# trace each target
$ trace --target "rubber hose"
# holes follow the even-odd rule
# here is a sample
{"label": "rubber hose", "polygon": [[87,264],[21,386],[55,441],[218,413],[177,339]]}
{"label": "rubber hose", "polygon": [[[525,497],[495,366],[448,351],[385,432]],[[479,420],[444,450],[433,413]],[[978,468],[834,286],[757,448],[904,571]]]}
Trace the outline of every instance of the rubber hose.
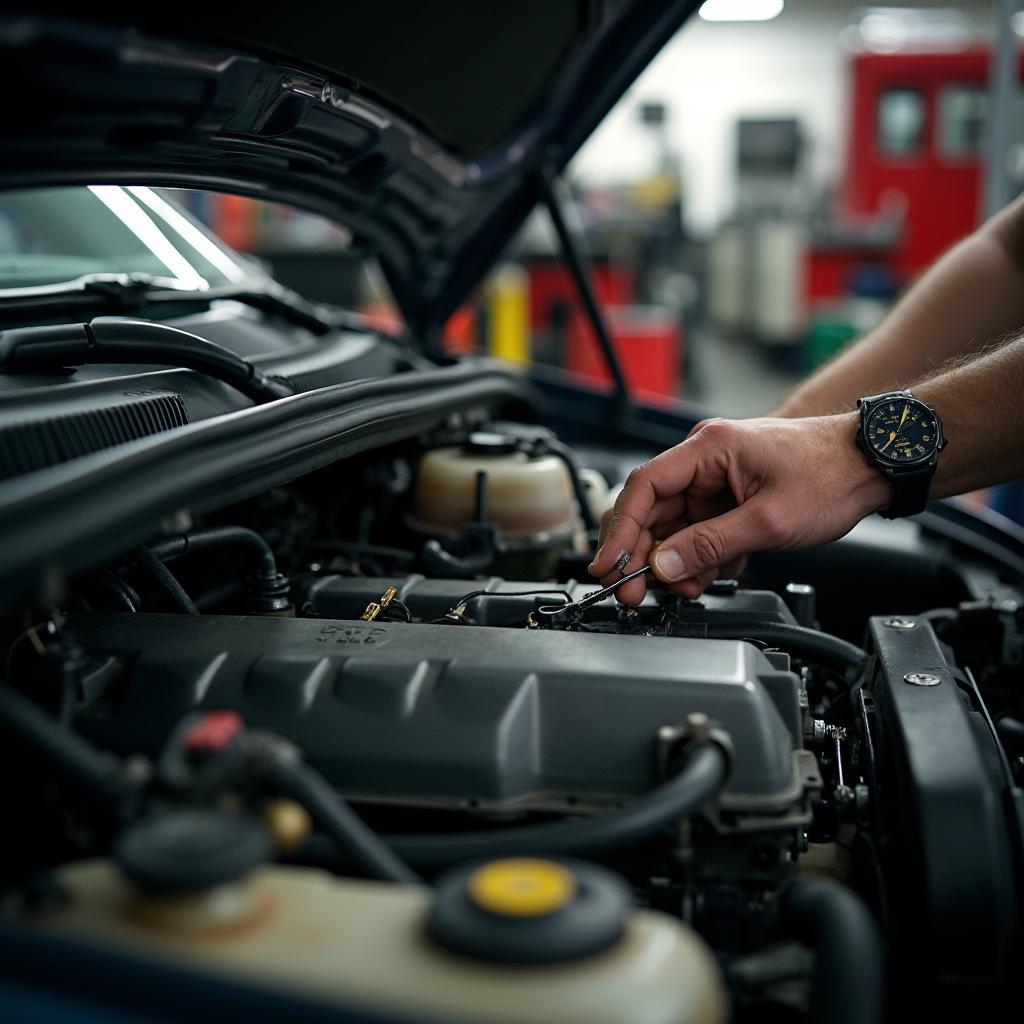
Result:
{"label": "rubber hose", "polygon": [[764,622],[750,625],[717,623],[708,625],[706,637],[717,639],[734,639],[753,638],[789,650],[841,672],[851,671],[857,677],[865,670],[869,662],[869,656],[858,647],[830,634],[800,626],[783,623]]}
{"label": "rubber hose", "polygon": [[576,457],[568,447],[559,441],[551,440],[545,440],[544,445],[553,454],[563,461],[568,470],[577,505],[584,524],[588,531],[593,531],[598,528]]}
{"label": "rubber hose", "polygon": [[419,556],[424,568],[449,578],[460,579],[471,579],[486,571],[495,561],[497,554],[496,550],[484,549],[462,556],[454,554],[446,549],[435,538],[425,542]]}
{"label": "rubber hose", "polygon": [[356,815],[319,773],[303,763],[275,762],[270,773],[270,781],[283,795],[288,796],[306,808],[318,826],[360,867],[371,877],[403,884],[422,884],[422,879],[404,863],[388,845]]}
{"label": "rubber hose", "polygon": [[1024,746],[1024,723],[1017,719],[1011,716],[1004,716],[995,722],[997,731],[1003,740],[1012,742],[1014,746]]}
{"label": "rubber hose", "polygon": [[261,369],[230,351],[201,337],[163,323],[115,318],[99,317],[84,326],[91,343],[81,361],[89,363],[117,363],[164,364],[192,369],[226,382],[258,404],[295,395],[295,386],[282,378],[267,375]]}
{"label": "rubber hose", "polygon": [[7,685],[0,684],[0,729],[16,742],[31,748],[69,782],[105,803],[116,803],[131,791],[119,759],[95,748],[76,734],[58,724],[55,719]]}
{"label": "rubber hose", "polygon": [[109,569],[102,569],[92,577],[91,582],[111,598],[117,610],[132,613],[138,613],[140,605],[138,595],[119,577]]}
{"label": "rubber hose", "polygon": [[819,1024],[876,1024],[883,1019],[884,993],[884,964],[881,938],[870,912],[854,892],[834,880],[814,877],[799,877],[783,891],[780,910],[783,929],[789,936],[806,944],[816,952],[816,962],[811,991],[809,1019]]}
{"label": "rubber hose", "polygon": [[676,775],[622,810],[576,820],[467,833],[428,835],[398,835],[385,837],[390,847],[405,861],[423,867],[435,867],[461,860],[523,854],[587,855],[627,846],[647,840],[665,828],[692,815],[721,789],[728,774],[729,760],[725,750],[713,741],[695,741],[684,750],[682,768]]}
{"label": "rubber hose", "polygon": [[163,562],[146,547],[140,545],[133,551],[133,556],[138,564],[150,573],[172,600],[180,611],[190,614],[199,614],[198,610],[185,590],[171,572],[164,566]]}
{"label": "rubber hose", "polygon": [[148,546],[156,557],[166,560],[225,546],[243,547],[252,551],[259,560],[259,573],[271,577],[277,574],[276,561],[272,550],[264,538],[255,531],[240,526],[222,526],[181,534],[156,541]]}

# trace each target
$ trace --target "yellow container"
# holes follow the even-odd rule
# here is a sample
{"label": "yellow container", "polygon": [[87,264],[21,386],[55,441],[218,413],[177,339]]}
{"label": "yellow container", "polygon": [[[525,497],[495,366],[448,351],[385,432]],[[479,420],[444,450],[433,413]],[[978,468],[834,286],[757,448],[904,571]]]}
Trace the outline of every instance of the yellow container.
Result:
{"label": "yellow container", "polygon": [[526,364],[530,362],[529,282],[527,273],[516,264],[507,263],[499,266],[493,273],[487,295],[489,326],[490,351],[493,356],[513,363]]}

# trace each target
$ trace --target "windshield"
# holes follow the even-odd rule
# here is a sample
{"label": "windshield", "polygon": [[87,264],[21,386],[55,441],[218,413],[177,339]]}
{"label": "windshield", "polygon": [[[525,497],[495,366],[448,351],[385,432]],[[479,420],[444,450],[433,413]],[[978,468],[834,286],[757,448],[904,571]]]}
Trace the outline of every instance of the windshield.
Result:
{"label": "windshield", "polygon": [[263,275],[224,246],[188,213],[149,187],[98,186],[38,189],[0,193],[0,290],[60,284],[91,273],[132,273],[176,279],[183,288],[203,290],[237,283]]}

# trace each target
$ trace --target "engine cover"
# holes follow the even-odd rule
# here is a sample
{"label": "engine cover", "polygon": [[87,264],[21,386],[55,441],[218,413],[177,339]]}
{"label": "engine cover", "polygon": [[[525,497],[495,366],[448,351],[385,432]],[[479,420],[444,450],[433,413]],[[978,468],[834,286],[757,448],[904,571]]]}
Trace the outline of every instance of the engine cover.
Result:
{"label": "engine cover", "polygon": [[94,678],[105,680],[78,718],[82,731],[116,750],[155,753],[184,712],[197,708],[238,709],[250,726],[270,728],[292,739],[341,792],[350,798],[444,806],[581,809],[602,807],[652,788],[658,778],[658,731],[700,711],[721,724],[732,736],[736,755],[721,805],[777,813],[798,799],[808,778],[801,777],[799,683],[794,673],[779,669],[751,642],[515,630],[485,627],[219,616],[75,615],[68,625],[99,666]]}
{"label": "engine cover", "polygon": [[[495,576],[479,580],[437,579],[417,574],[388,578],[348,577],[326,573],[299,587],[299,605],[306,604],[321,618],[358,618],[370,601],[377,601],[388,586],[395,586],[399,599],[406,604],[413,616],[428,621],[443,616],[468,594],[478,595],[466,601],[467,614],[480,625],[523,628],[529,614],[541,605],[559,603],[558,594],[566,593],[577,602],[598,587],[594,580],[572,581],[562,584],[510,580]],[[778,593],[761,590],[738,590],[719,580],[696,602],[683,602],[676,609],[677,617],[696,626],[709,622],[738,623],[775,622],[796,624],[796,620]],[[616,622],[619,605],[610,600],[590,607],[583,618],[588,622]],[[649,591],[641,607],[646,610],[658,607],[654,593]]]}

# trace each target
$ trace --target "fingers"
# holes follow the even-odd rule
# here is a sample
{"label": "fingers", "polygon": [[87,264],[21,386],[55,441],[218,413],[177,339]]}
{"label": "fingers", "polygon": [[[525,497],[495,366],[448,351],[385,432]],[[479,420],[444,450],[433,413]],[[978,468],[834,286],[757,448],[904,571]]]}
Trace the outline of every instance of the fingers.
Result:
{"label": "fingers", "polygon": [[[685,441],[634,470],[602,525],[602,544],[589,570],[596,577],[611,579],[617,562],[632,570],[640,559],[648,559],[658,579],[676,593],[693,599],[718,576],[739,576],[749,552],[821,543],[841,535],[880,503],[887,482],[865,474],[848,441],[853,426],[848,415],[804,420],[702,421]],[[647,588],[639,582],[623,588],[620,599],[631,602],[641,600]]]}
{"label": "fingers", "polygon": [[[748,438],[749,432],[720,419],[698,423],[688,440],[632,471],[612,510],[602,518],[599,549],[588,570],[607,585],[642,564],[654,552],[651,562],[659,579],[683,597],[696,598],[708,584],[723,574],[737,574],[743,568],[742,555],[760,546],[769,546],[774,528],[759,506],[737,515],[737,503],[749,489],[734,478],[735,452]],[[625,603],[639,602],[647,591],[644,581],[636,581],[621,588],[618,598]]]}
{"label": "fingers", "polygon": [[720,417],[708,417],[698,422],[687,434],[687,439],[689,439],[700,432],[706,425],[714,421],[722,418]]}
{"label": "fingers", "polygon": [[[698,577],[667,585],[666,589],[688,600],[696,600],[716,579],[734,579],[740,576],[747,563],[746,555],[728,562],[717,569],[709,570]],[[644,531],[637,549],[624,563],[621,572],[617,569],[600,580],[602,586],[608,586],[646,564],[649,554],[659,541],[648,531]],[[640,578],[622,586],[616,593],[616,598],[621,604],[638,605],[644,600],[651,581],[645,578]],[[689,523],[678,522],[673,524],[679,531]]]}
{"label": "fingers", "polygon": [[654,458],[631,472],[613,508],[602,525],[602,542],[589,569],[592,576],[603,577],[613,569],[622,552],[635,552],[642,533],[661,518],[675,518],[685,506],[685,492],[697,469],[697,458],[692,446],[686,441]]}
{"label": "fingers", "polygon": [[[655,539],[649,530],[644,530],[640,536],[637,546],[633,552],[620,552],[620,558],[612,572],[601,578],[601,585],[606,586],[619,581],[624,576],[645,566],[649,555],[655,544]],[[616,591],[616,599],[622,604],[638,604],[642,602],[647,592],[647,582],[643,577],[624,585]]]}
{"label": "fingers", "polygon": [[781,520],[777,506],[769,499],[760,497],[751,500],[719,516],[687,526],[658,544],[651,555],[651,564],[657,577],[665,583],[678,584],[691,580],[699,582],[706,574],[729,566],[750,551],[769,549],[779,546],[786,536],[786,526]]}
{"label": "fingers", "polygon": [[678,583],[668,585],[669,590],[688,600],[696,600],[715,581],[721,579],[738,579],[747,565],[747,557],[743,556],[727,563],[717,569],[702,574],[697,578],[684,580]]}

